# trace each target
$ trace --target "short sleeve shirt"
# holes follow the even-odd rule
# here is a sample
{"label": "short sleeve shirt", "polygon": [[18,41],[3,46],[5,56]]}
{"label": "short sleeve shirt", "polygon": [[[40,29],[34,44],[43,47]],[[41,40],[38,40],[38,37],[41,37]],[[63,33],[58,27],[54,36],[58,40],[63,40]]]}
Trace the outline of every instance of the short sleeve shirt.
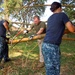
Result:
{"label": "short sleeve shirt", "polygon": [[31,25],[31,29],[33,29],[37,32],[36,33],[41,29],[39,28],[44,28],[44,30],[42,34],[46,32],[46,24],[44,22],[40,21],[40,23],[38,25],[34,24]]}
{"label": "short sleeve shirt", "polygon": [[5,37],[6,37],[6,30],[3,24],[3,23],[6,21],[2,20],[0,22],[0,36]]}
{"label": "short sleeve shirt", "polygon": [[60,45],[63,34],[65,29],[65,25],[69,20],[68,16],[64,13],[56,13],[54,14],[48,18],[47,24],[46,35],[44,39],[44,42],[47,42],[56,43]]}

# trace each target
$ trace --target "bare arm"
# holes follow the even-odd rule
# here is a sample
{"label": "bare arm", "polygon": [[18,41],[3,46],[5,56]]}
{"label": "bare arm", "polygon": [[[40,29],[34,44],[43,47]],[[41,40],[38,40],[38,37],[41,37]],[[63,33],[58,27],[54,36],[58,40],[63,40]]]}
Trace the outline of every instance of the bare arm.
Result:
{"label": "bare arm", "polygon": [[9,31],[9,27],[7,22],[4,22],[3,24],[7,31]]}
{"label": "bare arm", "polygon": [[73,33],[75,33],[75,27],[70,21],[66,23],[66,26],[69,31]]}
{"label": "bare arm", "polygon": [[36,33],[37,35],[41,34],[44,30],[44,28],[40,28],[40,30]]}

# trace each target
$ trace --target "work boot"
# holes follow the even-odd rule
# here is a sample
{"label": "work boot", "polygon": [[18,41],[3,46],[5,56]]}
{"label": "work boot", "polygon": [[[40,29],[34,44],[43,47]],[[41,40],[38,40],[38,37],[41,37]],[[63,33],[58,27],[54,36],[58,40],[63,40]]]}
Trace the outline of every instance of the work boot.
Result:
{"label": "work boot", "polygon": [[0,70],[4,68],[4,66],[0,66]]}
{"label": "work boot", "polygon": [[38,62],[37,68],[43,68],[45,66],[44,62],[40,62],[39,64]]}
{"label": "work boot", "polygon": [[0,70],[4,68],[4,67],[2,63],[0,63]]}
{"label": "work boot", "polygon": [[4,63],[11,61],[11,59],[9,58],[5,60],[4,59]]}

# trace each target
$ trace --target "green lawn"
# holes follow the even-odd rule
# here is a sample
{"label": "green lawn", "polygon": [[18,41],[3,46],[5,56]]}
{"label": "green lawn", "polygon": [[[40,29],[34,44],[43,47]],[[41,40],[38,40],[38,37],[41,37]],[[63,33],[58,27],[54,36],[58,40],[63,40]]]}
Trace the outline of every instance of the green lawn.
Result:
{"label": "green lawn", "polygon": [[[9,47],[10,51],[9,49],[9,55],[12,60],[13,61],[3,64],[5,68],[1,70],[0,71],[0,75],[45,75],[45,68],[38,69],[36,68],[39,58],[39,49],[36,41],[29,41],[27,42],[19,43],[12,48],[10,44]],[[75,75],[75,41],[67,41],[63,40],[60,47],[61,53],[61,75]],[[68,37],[70,37],[74,38],[75,36],[74,34],[69,34]]]}

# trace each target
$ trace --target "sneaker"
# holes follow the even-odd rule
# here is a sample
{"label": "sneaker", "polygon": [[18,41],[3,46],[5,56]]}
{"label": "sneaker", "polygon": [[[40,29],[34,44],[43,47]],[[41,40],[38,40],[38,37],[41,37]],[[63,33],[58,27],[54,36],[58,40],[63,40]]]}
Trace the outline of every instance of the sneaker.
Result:
{"label": "sneaker", "polygon": [[38,62],[37,68],[43,68],[45,66],[44,62],[40,62],[39,64]]}
{"label": "sneaker", "polygon": [[4,63],[11,61],[11,59],[9,58],[5,60],[4,59]]}

